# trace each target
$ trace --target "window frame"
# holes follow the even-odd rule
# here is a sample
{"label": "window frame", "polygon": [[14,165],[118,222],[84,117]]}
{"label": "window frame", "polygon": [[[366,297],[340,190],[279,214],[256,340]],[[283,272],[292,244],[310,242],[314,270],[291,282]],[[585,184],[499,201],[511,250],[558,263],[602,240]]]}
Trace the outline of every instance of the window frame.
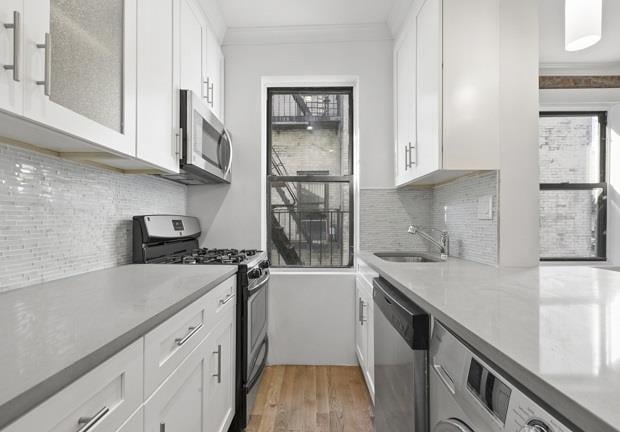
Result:
{"label": "window frame", "polygon": [[[349,206],[349,232],[348,263],[344,265],[317,266],[285,265],[271,265],[275,268],[290,269],[346,269],[354,267],[355,234],[354,175],[354,86],[318,86],[284,87],[267,87],[266,144],[267,159],[266,170],[267,252],[271,263],[272,239],[271,205],[272,197],[272,182],[329,183],[348,184]],[[272,119],[273,115],[272,96],[292,94],[293,93],[320,94],[344,94],[349,97],[348,118],[349,135],[348,150],[348,175],[293,175],[283,176],[275,175],[272,171]]]}
{"label": "window frame", "polygon": [[597,241],[597,257],[567,257],[563,256],[553,257],[539,257],[541,262],[601,262],[607,260],[607,218],[608,214],[607,203],[608,190],[607,175],[607,119],[608,115],[607,111],[539,111],[539,118],[548,117],[598,117],[600,135],[599,164],[599,182],[590,183],[586,182],[582,183],[572,183],[568,182],[556,183],[540,183],[539,191],[560,191],[593,190],[600,189],[602,190],[597,202],[598,208],[598,216],[596,237]]}

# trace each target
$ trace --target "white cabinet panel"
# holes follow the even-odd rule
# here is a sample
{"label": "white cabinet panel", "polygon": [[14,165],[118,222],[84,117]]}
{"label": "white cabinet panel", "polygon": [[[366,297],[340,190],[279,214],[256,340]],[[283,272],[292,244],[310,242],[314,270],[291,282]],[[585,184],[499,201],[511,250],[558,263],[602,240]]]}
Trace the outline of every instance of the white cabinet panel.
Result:
{"label": "white cabinet panel", "polygon": [[209,373],[206,377],[206,430],[210,432],[226,432],[231,424],[235,411],[235,303],[230,301],[222,312],[222,319],[206,341],[209,359]]}
{"label": "white cabinet panel", "polygon": [[374,320],[373,316],[374,312],[373,289],[372,285],[362,274],[358,273],[356,277],[356,330],[355,334],[356,342],[356,351],[361,368],[370,394],[374,402]]}
{"label": "white cabinet panel", "polygon": [[417,147],[416,176],[422,176],[436,170],[440,169],[441,147],[441,108],[442,58],[441,29],[442,25],[441,0],[426,0],[416,18],[417,41],[416,46],[416,89]]}
{"label": "white cabinet panel", "polygon": [[204,71],[205,69],[205,83],[206,101],[215,115],[223,121],[224,76],[223,74],[224,60],[223,52],[215,35],[208,27],[206,30],[206,49]]}
{"label": "white cabinet panel", "polygon": [[22,49],[23,29],[23,0],[3,0],[0,4],[0,109],[6,110],[17,114],[21,114],[23,109],[23,53]]}
{"label": "white cabinet panel", "polygon": [[207,359],[204,355],[204,343],[197,348],[161,386],[146,403],[144,408],[145,432],[172,432],[176,431],[193,432],[212,432],[205,429],[203,420],[205,408],[203,402],[205,391],[205,376],[208,372]]}
{"label": "white cabinet panel", "polygon": [[6,428],[2,432],[74,432],[89,422],[93,425],[87,430],[91,432],[115,432],[141,404],[143,399],[143,372],[142,368],[143,356],[143,344],[141,339],[136,342],[67,387]]}
{"label": "white cabinet panel", "polygon": [[137,0],[137,73],[139,78],[137,82],[137,127],[136,136],[137,157],[162,168],[169,173],[179,173],[180,147],[178,125],[179,108],[178,103],[179,94],[175,80],[178,73],[178,59],[175,45],[177,41],[175,20],[178,13],[179,3],[172,0]]}
{"label": "white cabinet panel", "polygon": [[30,119],[110,150],[135,156],[136,26],[136,0],[102,2],[96,1],[24,0],[24,115]]}
{"label": "white cabinet panel", "polygon": [[201,14],[192,0],[180,0],[179,5],[179,24],[180,36],[179,40],[180,60],[180,88],[191,90],[202,97],[206,99],[203,70],[205,47],[205,43],[204,22]]}

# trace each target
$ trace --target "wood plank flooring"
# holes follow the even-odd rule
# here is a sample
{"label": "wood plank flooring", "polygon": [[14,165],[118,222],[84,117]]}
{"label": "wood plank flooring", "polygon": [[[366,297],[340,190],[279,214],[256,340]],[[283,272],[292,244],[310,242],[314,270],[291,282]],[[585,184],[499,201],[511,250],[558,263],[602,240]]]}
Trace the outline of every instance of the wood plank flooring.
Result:
{"label": "wood plank flooring", "polygon": [[266,369],[257,397],[256,403],[246,432],[373,432],[373,407],[360,367],[324,366],[273,366]]}

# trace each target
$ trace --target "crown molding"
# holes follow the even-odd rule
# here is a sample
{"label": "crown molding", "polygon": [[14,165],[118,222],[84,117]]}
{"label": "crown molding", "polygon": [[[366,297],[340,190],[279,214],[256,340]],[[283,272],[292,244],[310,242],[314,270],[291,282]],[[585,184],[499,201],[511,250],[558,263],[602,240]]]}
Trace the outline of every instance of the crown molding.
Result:
{"label": "crown molding", "polygon": [[205,16],[210,27],[214,33],[219,42],[222,43],[226,33],[227,29],[226,23],[220,8],[216,0],[199,0],[198,2]]}
{"label": "crown molding", "polygon": [[368,41],[385,41],[392,40],[392,36],[386,23],[369,23],[363,24],[321,25],[291,26],[255,27],[228,27],[223,44],[227,46],[234,45],[262,45],[285,44],[320,43],[341,42]]}
{"label": "crown molding", "polygon": [[620,62],[604,62],[599,63],[541,63],[539,67],[540,76],[565,76],[572,75],[576,76],[589,75],[593,76],[600,75],[620,75]]}
{"label": "crown molding", "polygon": [[392,35],[395,40],[399,35],[405,23],[411,14],[415,2],[412,0],[395,0],[394,4],[392,8],[388,17],[387,23]]}

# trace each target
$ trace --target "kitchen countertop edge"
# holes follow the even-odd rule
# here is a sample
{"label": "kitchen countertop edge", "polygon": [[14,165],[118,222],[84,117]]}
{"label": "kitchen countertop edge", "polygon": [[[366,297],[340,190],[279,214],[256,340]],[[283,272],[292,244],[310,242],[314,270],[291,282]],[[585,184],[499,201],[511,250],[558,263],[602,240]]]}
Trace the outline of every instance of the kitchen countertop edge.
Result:
{"label": "kitchen countertop edge", "polygon": [[121,351],[145,335],[150,331],[188,306],[209,292],[218,285],[237,273],[237,267],[230,266],[228,271],[206,284],[202,287],[163,310],[96,350],[74,362],[74,363],[36,385],[23,392],[14,398],[0,405],[0,430],[9,425],[33,409]]}
{"label": "kitchen countertop edge", "polygon": [[[549,412],[576,432],[586,432],[595,430],[599,432],[618,432],[618,430],[548,383],[543,379],[520,364],[478,336],[459,322],[397,280],[382,266],[380,261],[371,252],[361,251],[358,257],[389,282],[401,290],[404,294],[451,330],[461,340],[494,367],[502,371],[511,379],[514,385]],[[471,262],[467,263],[482,268],[488,268],[488,265]],[[546,400],[555,400],[552,407]]]}

